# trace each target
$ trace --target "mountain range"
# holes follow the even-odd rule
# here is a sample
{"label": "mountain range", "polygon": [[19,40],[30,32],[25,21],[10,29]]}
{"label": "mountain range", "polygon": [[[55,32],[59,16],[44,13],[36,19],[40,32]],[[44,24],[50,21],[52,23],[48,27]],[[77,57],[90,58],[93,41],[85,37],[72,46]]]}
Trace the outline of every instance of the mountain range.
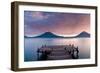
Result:
{"label": "mountain range", "polygon": [[[84,31],[75,36],[69,37],[60,36],[55,34],[51,32],[46,32],[34,37],[30,37],[33,38],[89,38],[90,36],[90,34]],[[28,38],[28,36],[24,36],[27,38]]]}

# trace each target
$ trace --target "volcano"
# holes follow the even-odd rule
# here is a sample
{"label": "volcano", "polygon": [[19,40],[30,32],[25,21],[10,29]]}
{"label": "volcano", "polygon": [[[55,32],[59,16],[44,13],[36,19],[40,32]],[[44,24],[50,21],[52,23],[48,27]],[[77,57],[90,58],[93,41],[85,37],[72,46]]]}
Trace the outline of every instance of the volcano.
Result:
{"label": "volcano", "polygon": [[90,37],[90,34],[84,31],[82,32],[75,37]]}
{"label": "volcano", "polygon": [[[34,37],[29,37],[30,38],[89,38],[90,36],[91,35],[87,32],[84,31],[75,36],[66,37],[62,36],[60,36],[51,32],[46,32]],[[27,39],[28,37],[29,36],[25,36]]]}
{"label": "volcano", "polygon": [[63,36],[59,36],[51,32],[46,32],[40,35],[35,37],[36,38],[65,38]]}

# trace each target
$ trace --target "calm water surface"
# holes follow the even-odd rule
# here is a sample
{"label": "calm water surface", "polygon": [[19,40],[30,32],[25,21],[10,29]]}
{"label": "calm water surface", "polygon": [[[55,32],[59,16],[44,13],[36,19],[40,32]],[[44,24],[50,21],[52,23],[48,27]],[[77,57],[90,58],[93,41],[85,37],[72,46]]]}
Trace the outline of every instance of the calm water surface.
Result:
{"label": "calm water surface", "polygon": [[74,38],[68,39],[70,38],[66,39],[62,39],[48,38],[25,38],[24,44],[25,44],[24,48],[25,46],[24,51],[24,61],[37,61],[37,49],[41,47],[43,45],[64,45],[73,44],[77,47],[78,45],[79,49],[79,59],[85,59],[90,58],[90,38]]}

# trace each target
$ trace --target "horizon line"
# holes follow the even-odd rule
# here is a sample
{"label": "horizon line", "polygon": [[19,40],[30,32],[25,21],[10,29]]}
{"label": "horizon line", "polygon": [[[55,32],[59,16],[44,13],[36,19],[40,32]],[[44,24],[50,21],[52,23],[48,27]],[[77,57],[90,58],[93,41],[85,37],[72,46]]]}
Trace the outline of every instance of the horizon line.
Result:
{"label": "horizon line", "polygon": [[[75,34],[67,35],[54,33],[55,32],[50,32],[52,33],[59,36],[66,37],[72,37],[76,36],[81,33],[84,32],[85,32],[87,31],[82,31],[82,32]],[[23,36],[31,37],[35,37],[44,33],[47,33],[45,32],[41,33],[40,33],[36,35],[25,35]],[[91,33],[87,32],[88,33],[90,34]]]}

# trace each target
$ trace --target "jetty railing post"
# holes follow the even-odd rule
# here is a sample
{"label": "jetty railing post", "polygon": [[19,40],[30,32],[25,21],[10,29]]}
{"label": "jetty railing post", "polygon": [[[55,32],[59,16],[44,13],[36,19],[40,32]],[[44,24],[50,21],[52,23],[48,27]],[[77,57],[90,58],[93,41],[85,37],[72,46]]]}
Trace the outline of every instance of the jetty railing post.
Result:
{"label": "jetty railing post", "polygon": [[78,45],[76,50],[77,52],[77,58],[80,56],[78,55],[79,53]]}
{"label": "jetty railing post", "polygon": [[37,60],[39,60],[39,47],[37,50]]}

